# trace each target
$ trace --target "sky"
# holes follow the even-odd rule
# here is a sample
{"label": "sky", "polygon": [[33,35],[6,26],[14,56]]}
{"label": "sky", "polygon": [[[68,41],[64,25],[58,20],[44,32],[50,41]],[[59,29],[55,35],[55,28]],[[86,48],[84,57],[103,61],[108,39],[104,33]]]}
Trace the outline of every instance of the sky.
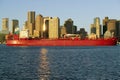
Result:
{"label": "sky", "polygon": [[[2,18],[9,18],[9,24],[12,19],[17,19],[19,20],[19,24],[20,28],[22,28],[24,23],[27,19],[27,12],[30,11],[35,11],[37,16],[39,14],[40,14],[44,16],[44,17],[48,16],[53,17],[59,17],[60,19],[60,25],[63,25],[66,20],[70,18],[74,21],[74,25],[76,25],[79,31],[80,28],[85,28],[87,32],[90,32],[90,24],[92,24],[95,17],[99,17],[101,21],[101,25],[102,24],[102,20],[107,16],[111,19],[115,19],[120,20],[120,0],[0,0],[0,29],[1,31],[2,23]],[[11,25],[8,26],[11,27]]]}

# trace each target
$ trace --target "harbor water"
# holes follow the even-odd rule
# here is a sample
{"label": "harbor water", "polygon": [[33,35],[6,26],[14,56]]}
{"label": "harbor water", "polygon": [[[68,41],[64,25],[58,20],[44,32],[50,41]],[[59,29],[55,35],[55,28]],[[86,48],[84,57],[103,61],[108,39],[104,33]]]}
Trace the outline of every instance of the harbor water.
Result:
{"label": "harbor water", "polygon": [[120,45],[114,46],[105,46],[99,47],[101,46],[95,47],[96,46],[90,47],[9,47],[5,45],[0,45],[0,80],[120,80]]}

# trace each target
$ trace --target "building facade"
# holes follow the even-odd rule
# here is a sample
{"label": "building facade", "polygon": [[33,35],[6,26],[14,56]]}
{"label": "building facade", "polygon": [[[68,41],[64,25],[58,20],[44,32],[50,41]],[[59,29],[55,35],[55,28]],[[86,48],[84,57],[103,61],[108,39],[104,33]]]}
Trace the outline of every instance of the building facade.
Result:
{"label": "building facade", "polygon": [[90,27],[90,31],[91,35],[92,33],[96,34],[96,28],[93,23],[92,25],[91,23]]}
{"label": "building facade", "polygon": [[77,32],[77,26],[74,25],[72,29],[72,34],[76,34]]}
{"label": "building facade", "polygon": [[9,19],[7,18],[3,18],[2,21],[2,31],[8,31],[9,29]]}
{"label": "building facade", "polygon": [[111,32],[113,36],[116,36],[117,31],[116,28],[117,26],[116,25],[117,21],[114,19],[110,19],[107,24],[107,30]]}
{"label": "building facade", "polygon": [[54,17],[54,18],[49,19],[49,39],[55,39],[59,38],[60,34],[60,19],[58,17]]}
{"label": "building facade", "polygon": [[104,34],[107,30],[107,24],[109,20],[109,17],[105,17],[103,20],[103,36]]}
{"label": "building facade", "polygon": [[29,36],[32,37],[33,37],[34,33],[35,25],[35,12],[34,11],[30,11],[29,13],[28,11],[28,15],[27,19],[28,17],[27,24],[27,28],[29,31]]}
{"label": "building facade", "polygon": [[12,33],[15,34],[15,31],[18,27],[19,29],[19,21],[17,20],[12,20],[11,24],[12,28]]}
{"label": "building facade", "polygon": [[44,38],[49,38],[49,29],[50,19],[52,19],[52,17],[44,17],[44,23],[42,29],[42,33],[43,31],[42,36]]}
{"label": "building facade", "polygon": [[71,19],[69,19],[65,21],[64,25],[66,28],[67,35],[68,34],[73,34],[73,20]]}
{"label": "building facade", "polygon": [[10,33],[9,32],[9,18],[3,18],[2,21],[2,29],[1,33],[6,34]]}
{"label": "building facade", "polygon": [[118,26],[116,28],[117,34],[116,34],[119,38],[120,36],[120,20],[118,20],[116,25]]}
{"label": "building facade", "polygon": [[87,36],[87,31],[86,33],[85,28],[80,28],[80,37],[81,39],[85,39]]}
{"label": "building facade", "polygon": [[42,29],[44,21],[44,19],[42,15],[37,15],[35,21],[35,25],[34,36],[37,37],[41,37],[42,33]]}
{"label": "building facade", "polygon": [[94,19],[94,25],[96,28],[96,32],[97,38],[100,38],[101,34],[101,30],[100,19],[101,18],[97,17]]}
{"label": "building facade", "polygon": [[63,36],[67,34],[66,31],[66,27],[65,26],[61,26],[60,31],[60,35],[63,39],[65,37]]}

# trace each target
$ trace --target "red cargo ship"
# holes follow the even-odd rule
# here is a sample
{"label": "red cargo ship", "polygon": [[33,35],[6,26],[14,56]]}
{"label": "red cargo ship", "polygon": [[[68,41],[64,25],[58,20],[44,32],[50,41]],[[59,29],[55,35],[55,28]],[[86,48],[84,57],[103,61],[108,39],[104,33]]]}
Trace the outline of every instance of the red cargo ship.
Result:
{"label": "red cargo ship", "polygon": [[82,40],[78,38],[70,39],[21,39],[14,37],[16,39],[12,40],[6,40],[6,45],[9,46],[112,46],[117,44],[117,39],[116,38],[102,39],[96,39],[94,40],[90,39],[86,39]]}

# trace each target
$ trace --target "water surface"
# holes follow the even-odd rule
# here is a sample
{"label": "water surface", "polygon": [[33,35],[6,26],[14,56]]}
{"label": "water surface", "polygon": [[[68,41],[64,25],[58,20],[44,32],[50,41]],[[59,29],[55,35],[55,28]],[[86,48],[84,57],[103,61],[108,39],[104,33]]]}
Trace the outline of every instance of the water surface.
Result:
{"label": "water surface", "polygon": [[9,47],[4,45],[0,45],[0,80],[120,80],[120,46],[112,46],[94,47]]}

